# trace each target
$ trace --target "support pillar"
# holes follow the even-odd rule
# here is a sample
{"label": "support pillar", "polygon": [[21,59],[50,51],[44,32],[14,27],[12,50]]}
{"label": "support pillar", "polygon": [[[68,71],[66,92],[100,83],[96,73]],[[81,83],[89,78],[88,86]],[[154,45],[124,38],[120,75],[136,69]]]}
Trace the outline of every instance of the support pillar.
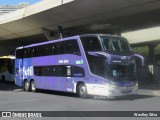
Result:
{"label": "support pillar", "polygon": [[149,70],[151,74],[151,81],[155,80],[154,79],[154,73],[155,59],[155,52],[154,54],[155,50],[155,47],[158,45],[156,44],[151,44],[147,47],[149,47],[149,67],[148,65],[149,69]]}
{"label": "support pillar", "polygon": [[156,46],[155,44],[152,44],[148,46],[149,48],[149,63],[150,65],[154,65],[154,61],[155,57],[154,54],[154,50]]}

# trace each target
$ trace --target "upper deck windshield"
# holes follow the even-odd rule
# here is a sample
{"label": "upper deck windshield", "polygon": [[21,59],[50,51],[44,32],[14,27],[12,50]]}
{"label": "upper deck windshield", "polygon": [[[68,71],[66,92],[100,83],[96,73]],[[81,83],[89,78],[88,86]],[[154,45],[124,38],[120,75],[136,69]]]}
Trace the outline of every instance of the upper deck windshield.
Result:
{"label": "upper deck windshield", "polygon": [[130,52],[131,50],[131,48],[129,44],[125,38],[119,37],[115,37],[101,36],[100,39],[101,37],[102,44],[104,48],[105,51],[110,52],[108,51],[119,52]]}

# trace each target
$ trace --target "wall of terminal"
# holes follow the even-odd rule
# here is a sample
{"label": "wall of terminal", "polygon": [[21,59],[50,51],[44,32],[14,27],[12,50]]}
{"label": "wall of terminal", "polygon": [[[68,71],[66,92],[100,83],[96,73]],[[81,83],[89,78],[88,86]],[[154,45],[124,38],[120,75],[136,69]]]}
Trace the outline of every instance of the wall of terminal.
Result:
{"label": "wall of terminal", "polygon": [[0,46],[0,56],[4,56],[9,54],[9,50],[3,46]]}

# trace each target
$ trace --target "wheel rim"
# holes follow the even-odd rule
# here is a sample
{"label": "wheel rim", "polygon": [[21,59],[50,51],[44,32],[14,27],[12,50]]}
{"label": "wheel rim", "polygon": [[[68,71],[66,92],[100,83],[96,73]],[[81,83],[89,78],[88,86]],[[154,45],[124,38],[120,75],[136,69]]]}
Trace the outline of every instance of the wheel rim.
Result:
{"label": "wheel rim", "polygon": [[32,81],[32,87],[31,87],[33,92],[34,91],[36,90],[35,85],[34,81],[33,83]]}
{"label": "wheel rim", "polygon": [[25,90],[27,90],[29,86],[29,83],[27,82],[25,82]]}
{"label": "wheel rim", "polygon": [[79,90],[80,96],[85,97],[87,93],[87,89],[86,89],[85,85],[80,85],[80,89]]}

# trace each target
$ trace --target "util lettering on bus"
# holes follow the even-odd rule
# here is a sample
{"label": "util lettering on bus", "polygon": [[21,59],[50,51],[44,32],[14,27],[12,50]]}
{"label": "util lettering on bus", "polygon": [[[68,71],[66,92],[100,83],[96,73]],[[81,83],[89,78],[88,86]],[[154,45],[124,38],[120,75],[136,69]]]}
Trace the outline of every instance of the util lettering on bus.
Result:
{"label": "util lettering on bus", "polygon": [[23,74],[26,76],[33,76],[33,66],[28,67],[27,69],[25,68],[23,68]]}

